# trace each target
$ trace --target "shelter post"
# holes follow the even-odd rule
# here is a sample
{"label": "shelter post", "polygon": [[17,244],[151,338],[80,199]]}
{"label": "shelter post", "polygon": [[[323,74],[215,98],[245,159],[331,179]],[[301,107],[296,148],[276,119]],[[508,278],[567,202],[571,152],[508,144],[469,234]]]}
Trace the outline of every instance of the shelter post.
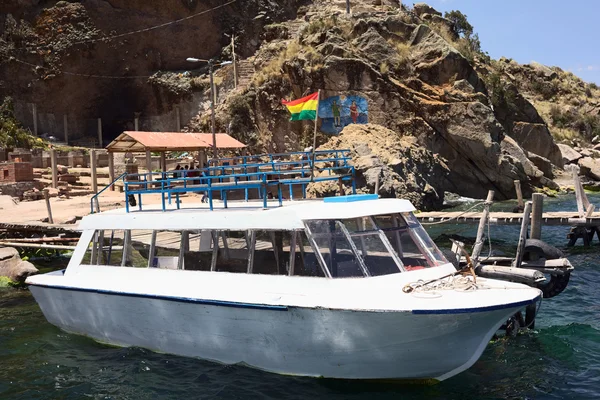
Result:
{"label": "shelter post", "polygon": [[152,181],[152,164],[151,151],[147,150],[146,151],[146,168],[148,172],[148,181]]}
{"label": "shelter post", "polygon": [[166,152],[162,151],[160,155],[160,160],[161,168],[162,172],[166,172],[167,170],[166,156]]}

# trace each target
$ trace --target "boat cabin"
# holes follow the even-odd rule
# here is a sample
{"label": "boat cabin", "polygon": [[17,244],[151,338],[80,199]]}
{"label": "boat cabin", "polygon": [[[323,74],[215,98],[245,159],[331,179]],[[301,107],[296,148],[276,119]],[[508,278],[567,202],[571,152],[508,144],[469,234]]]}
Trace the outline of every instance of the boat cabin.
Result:
{"label": "boat cabin", "polygon": [[129,212],[114,210],[88,216],[81,221],[82,237],[68,268],[81,264],[164,269],[339,278],[380,276],[443,265],[449,263],[413,215],[414,207],[407,200],[379,199],[374,195],[336,197],[312,201],[286,202],[284,206],[264,209],[261,203],[232,203],[228,209],[209,210],[206,205],[200,204],[194,208],[164,211],[159,209]]}

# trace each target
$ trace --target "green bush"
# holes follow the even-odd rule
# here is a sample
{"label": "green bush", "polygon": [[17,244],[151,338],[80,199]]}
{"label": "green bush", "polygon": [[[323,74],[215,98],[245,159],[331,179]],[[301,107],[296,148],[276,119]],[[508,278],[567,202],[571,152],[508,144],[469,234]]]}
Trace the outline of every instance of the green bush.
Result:
{"label": "green bush", "polygon": [[9,148],[14,148],[16,147],[29,149],[34,148],[46,148],[47,144],[42,139],[32,135],[30,131],[23,128],[14,115],[14,107],[12,99],[9,97],[5,97],[0,106],[0,147]]}

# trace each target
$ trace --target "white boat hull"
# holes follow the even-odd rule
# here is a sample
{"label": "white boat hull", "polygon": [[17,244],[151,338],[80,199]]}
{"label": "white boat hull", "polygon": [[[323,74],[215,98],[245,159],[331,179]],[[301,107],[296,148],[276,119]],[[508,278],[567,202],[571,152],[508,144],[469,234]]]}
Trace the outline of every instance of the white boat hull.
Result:
{"label": "white boat hull", "polygon": [[34,284],[30,288],[48,321],[66,331],[85,335],[105,343],[121,346],[138,346],[156,351],[232,364],[242,363],[263,370],[282,374],[351,379],[445,379],[470,367],[480,356],[492,336],[504,321],[524,306],[523,302],[496,307],[462,310],[394,311],[356,311],[307,307],[252,304],[116,292],[88,289],[54,287]]}

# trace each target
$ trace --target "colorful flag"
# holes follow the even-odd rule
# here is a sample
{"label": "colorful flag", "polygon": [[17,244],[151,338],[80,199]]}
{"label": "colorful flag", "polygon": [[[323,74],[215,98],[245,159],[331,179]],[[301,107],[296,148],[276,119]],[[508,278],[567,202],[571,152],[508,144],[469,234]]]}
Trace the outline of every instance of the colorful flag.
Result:
{"label": "colorful flag", "polygon": [[304,120],[315,120],[319,99],[319,93],[315,91],[315,93],[297,100],[289,101],[282,100],[282,104],[286,106],[291,114],[291,121]]}

